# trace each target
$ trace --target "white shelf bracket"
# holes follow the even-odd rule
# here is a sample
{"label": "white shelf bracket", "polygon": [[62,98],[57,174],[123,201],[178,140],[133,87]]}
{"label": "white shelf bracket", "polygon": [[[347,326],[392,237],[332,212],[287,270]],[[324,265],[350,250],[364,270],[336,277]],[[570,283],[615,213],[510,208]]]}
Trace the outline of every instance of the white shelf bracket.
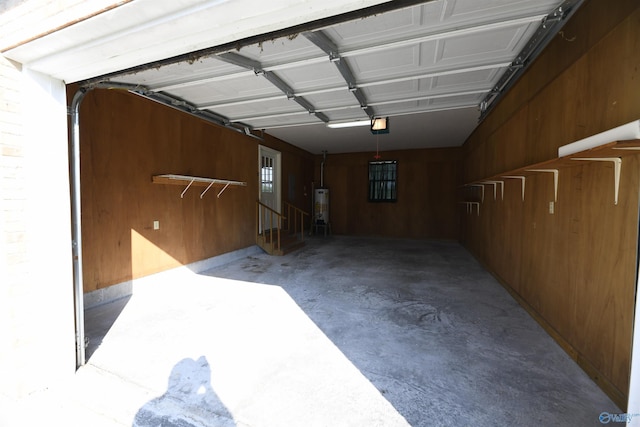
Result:
{"label": "white shelf bracket", "polygon": [[477,208],[477,214],[479,217],[480,202],[459,202],[462,204],[466,205],[466,210],[467,214],[471,214],[473,211],[473,206],[475,205]]}
{"label": "white shelf bracket", "polygon": [[225,185],[218,194],[218,198],[230,185],[237,186],[247,186],[246,182],[201,177],[184,175],[168,174],[164,174],[162,175],[154,175],[151,180],[155,183],[165,184],[170,183],[182,184],[184,182],[189,182],[185,189],[181,193],[180,197],[182,198],[195,181],[199,184],[206,184],[206,189],[199,195],[201,200],[214,184]]}
{"label": "white shelf bracket", "polygon": [[502,178],[511,179],[519,179],[521,180],[522,188],[522,200],[524,203],[525,197],[525,189],[526,177],[524,176],[502,176]]}
{"label": "white shelf bracket", "polygon": [[221,194],[229,187],[230,183],[228,182],[221,190],[217,195],[217,198],[220,198]]}
{"label": "white shelf bracket", "polygon": [[486,181],[482,183],[484,184],[493,185],[493,189],[494,201],[496,200],[497,187],[496,182],[490,181],[492,182]]}
{"label": "white shelf bracket", "polygon": [[202,199],[204,195],[212,186],[214,182],[211,182],[203,192],[201,193],[200,198],[201,199]]}
{"label": "white shelf bracket", "polygon": [[501,189],[501,200],[504,200],[504,181],[496,180],[493,180],[489,181],[485,181],[482,183],[489,184],[490,184],[494,186],[494,200],[496,200],[496,189],[498,184],[500,185]]}
{"label": "white shelf bracket", "polygon": [[557,202],[558,186],[558,180],[559,170],[557,169],[529,169],[526,171],[534,172],[553,173],[554,175],[554,202]]}
{"label": "white shelf bracket", "polygon": [[618,157],[608,158],[598,158],[595,157],[591,158],[572,158],[572,160],[583,161],[603,161],[612,162],[614,165],[614,204],[617,205],[618,203],[619,189],[621,169],[622,159]]}
{"label": "white shelf bracket", "polygon": [[189,184],[187,186],[183,191],[184,192],[182,192],[180,197],[183,198],[184,196],[184,195],[193,183],[196,180],[191,180]]}
{"label": "white shelf bracket", "polygon": [[480,202],[469,202],[469,203],[471,206],[471,212],[472,214],[474,204],[477,208],[477,216],[479,216],[480,206]]}
{"label": "white shelf bracket", "polygon": [[481,190],[481,202],[484,203],[484,197],[485,191],[484,185],[480,184],[471,184],[470,187],[479,187]]}

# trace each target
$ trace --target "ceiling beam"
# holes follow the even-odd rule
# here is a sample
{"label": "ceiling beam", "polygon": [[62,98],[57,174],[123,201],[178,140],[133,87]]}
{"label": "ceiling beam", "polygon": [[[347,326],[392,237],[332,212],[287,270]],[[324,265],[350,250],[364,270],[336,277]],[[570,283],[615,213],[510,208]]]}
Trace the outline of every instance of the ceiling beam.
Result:
{"label": "ceiling beam", "polygon": [[245,69],[252,70],[256,74],[263,71],[262,64],[256,61],[233,52],[222,53],[215,57],[227,63],[241,67]]}
{"label": "ceiling beam", "polygon": [[[467,27],[440,33],[408,37],[405,39],[387,43],[367,45],[358,48],[346,49],[340,52],[326,35],[324,37],[314,35],[320,31],[302,33],[308,38],[306,34],[313,34],[314,39],[308,39],[313,43],[318,42],[317,46],[330,56],[334,55],[338,58],[346,58],[406,46],[458,36],[496,29],[538,21],[542,22],[546,15],[534,15],[526,17],[500,22]],[[238,77],[246,77],[246,71],[227,75],[198,78],[151,87],[152,90],[168,90],[213,82]],[[326,62],[327,56],[323,55],[284,63],[283,64],[261,65],[261,69],[265,71],[279,71]],[[223,56],[236,53],[231,51],[226,52],[213,56],[224,61]],[[121,75],[131,74],[129,72],[125,72]],[[325,38],[329,42],[325,44]],[[251,70],[252,68],[242,67]]]}
{"label": "ceiling beam", "polygon": [[[391,79],[370,81],[357,84],[358,89],[369,87],[409,81],[471,72],[503,68],[509,67],[511,63],[507,62],[501,62],[499,63],[487,64],[473,67],[457,68],[401,77]],[[274,96],[269,96],[235,100],[227,102],[215,103],[205,103],[199,104],[199,108],[220,108],[258,102],[267,102],[282,99],[284,95],[276,95]],[[294,92],[294,95],[304,97],[319,94],[349,90],[349,86],[336,86],[332,87],[306,91]]]}
{"label": "ceiling beam", "polygon": [[365,95],[358,88],[356,80],[347,62],[340,57],[339,50],[335,43],[321,30],[302,33],[303,36],[326,53],[331,61],[336,67],[347,84],[347,86],[358,102],[360,106],[371,119],[375,114],[374,110],[368,105]]}
{"label": "ceiling beam", "polygon": [[[477,108],[477,103],[471,103],[467,104],[462,104],[453,106],[449,106],[432,108],[426,108],[422,109],[403,112],[395,112],[392,116],[399,116],[417,114],[424,113],[445,111],[462,109],[469,108]],[[278,124],[270,125],[259,125],[255,126],[255,129],[267,130],[270,129],[287,128],[297,126],[316,125],[321,123],[319,122],[302,121],[297,123]]]}
{"label": "ceiling beam", "polygon": [[[402,98],[390,99],[371,103],[372,106],[380,106],[396,104],[404,102],[414,102],[435,99],[440,99],[463,96],[483,94],[487,92],[489,88],[458,92],[452,93],[427,95],[408,98]],[[304,115],[306,112],[298,111],[291,111],[272,114],[268,114],[251,116],[230,118],[231,122],[250,122],[256,120],[262,120],[267,119],[288,117],[298,115]],[[350,109],[356,110],[362,110],[358,106],[352,105],[342,105],[333,107],[319,108],[314,111],[317,113],[321,113],[333,111],[338,111]],[[477,106],[476,102],[455,108],[467,108],[470,106]],[[354,117],[345,120],[353,120],[363,118],[361,117]],[[425,112],[421,110],[420,112]]]}
{"label": "ceiling beam", "polygon": [[[224,61],[243,68],[252,70],[257,76],[262,76],[285,95],[287,99],[294,101],[303,108],[310,114],[314,115],[323,122],[328,122],[329,120],[327,116],[321,113],[317,112],[313,105],[301,96],[296,96],[293,89],[285,82],[274,73],[269,71],[265,71],[259,62],[233,52],[229,52],[217,55],[218,58]],[[203,107],[205,110],[207,107]]]}

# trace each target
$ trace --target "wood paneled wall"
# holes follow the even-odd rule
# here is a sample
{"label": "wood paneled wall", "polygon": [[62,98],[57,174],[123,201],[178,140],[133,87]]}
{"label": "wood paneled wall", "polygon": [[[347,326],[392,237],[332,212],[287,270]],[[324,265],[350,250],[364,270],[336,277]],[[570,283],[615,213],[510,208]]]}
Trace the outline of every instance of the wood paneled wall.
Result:
{"label": "wood paneled wall", "polygon": [[[372,153],[328,154],[326,159],[324,173],[324,185],[330,192],[330,219],[333,233],[337,234],[381,236],[388,237],[458,239],[458,229],[456,187],[458,181],[460,149],[436,149],[389,151],[381,152],[382,160],[398,160],[398,188],[397,203],[372,203],[368,201],[368,162],[375,160]],[[320,164],[323,156],[316,156],[316,185],[320,184]]]}
{"label": "wood paneled wall", "polygon": [[[86,292],[250,246],[255,244],[255,203],[258,197],[258,141],[123,91],[109,90],[95,90],[88,93],[81,106],[81,164],[84,278],[84,288]],[[304,184],[310,185],[314,161],[311,154],[271,137],[261,144],[282,151],[283,200],[288,200],[289,182],[294,180],[293,202],[302,205],[311,203],[304,196]],[[247,182],[247,187],[229,187],[219,199],[212,189],[200,200],[201,187],[189,189],[181,199],[182,186],[152,184],[151,176],[168,173],[227,179]],[[160,230],[153,230],[153,221],[160,221]]]}
{"label": "wood paneled wall", "polygon": [[[638,193],[640,189],[640,161],[636,155],[623,160],[619,205],[613,204],[613,172],[610,163],[580,164],[560,171],[558,199],[554,214],[549,214],[549,202],[554,199],[551,173],[527,177],[525,202],[521,201],[519,180],[506,180],[504,201],[494,201],[491,193],[480,207],[480,216],[462,213],[462,241],[500,280],[621,407],[625,408],[628,393],[638,240]],[[469,182],[556,157],[558,147],[640,118],[640,5],[635,1],[616,1],[593,0],[586,2],[510,92],[496,107],[464,145],[463,182]]]}

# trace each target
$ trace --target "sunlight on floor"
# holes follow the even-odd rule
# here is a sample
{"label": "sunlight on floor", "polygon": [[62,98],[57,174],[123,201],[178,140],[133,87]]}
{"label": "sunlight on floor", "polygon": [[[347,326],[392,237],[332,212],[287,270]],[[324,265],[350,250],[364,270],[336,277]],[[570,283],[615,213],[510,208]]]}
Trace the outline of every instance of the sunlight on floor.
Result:
{"label": "sunlight on floor", "polygon": [[[210,406],[200,410],[203,422],[213,413],[223,417],[226,410],[237,425],[336,425],[366,425],[407,426],[407,422],[354,365],[341,352],[307,316],[281,287],[195,275],[183,281],[166,281],[136,288],[133,296],[91,359],[89,364],[146,388],[155,399],[177,392],[184,405],[196,407],[193,398]],[[154,404],[146,407],[154,411],[174,411],[176,416],[183,408],[174,406]],[[210,386],[213,393],[202,401],[203,371],[205,376],[210,372]],[[190,389],[194,395],[190,397],[185,395]],[[185,370],[185,364],[194,368]],[[174,385],[168,387],[169,379]]]}

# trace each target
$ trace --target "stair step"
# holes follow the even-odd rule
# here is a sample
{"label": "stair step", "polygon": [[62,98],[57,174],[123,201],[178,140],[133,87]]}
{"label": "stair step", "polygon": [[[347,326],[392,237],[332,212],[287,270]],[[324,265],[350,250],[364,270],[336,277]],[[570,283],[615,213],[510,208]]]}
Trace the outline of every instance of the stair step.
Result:
{"label": "stair step", "polygon": [[274,234],[273,250],[270,239],[271,237],[268,231],[263,234],[257,236],[257,243],[267,254],[280,256],[294,251],[304,246],[305,242],[299,239],[299,235],[295,234],[281,233],[280,238],[280,249],[277,248],[277,235]]}
{"label": "stair step", "polygon": [[282,246],[280,251],[281,255],[285,255],[301,248],[305,246],[305,242],[297,240],[296,242],[289,244],[285,246],[285,245]]}

